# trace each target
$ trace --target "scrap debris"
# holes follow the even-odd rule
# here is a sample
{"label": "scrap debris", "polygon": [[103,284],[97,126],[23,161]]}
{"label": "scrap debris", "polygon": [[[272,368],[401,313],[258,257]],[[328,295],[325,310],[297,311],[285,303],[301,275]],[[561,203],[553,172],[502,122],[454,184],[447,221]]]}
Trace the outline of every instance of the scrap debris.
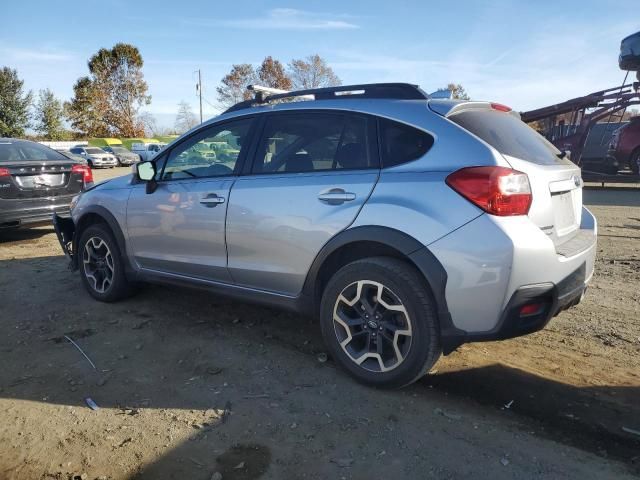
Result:
{"label": "scrap debris", "polygon": [[96,366],[93,362],[80,347],[75,341],[68,336],[64,334],[64,338],[66,338],[71,344],[75,346],[78,350],[86,359],[91,365],[93,369],[97,371],[97,367]]}

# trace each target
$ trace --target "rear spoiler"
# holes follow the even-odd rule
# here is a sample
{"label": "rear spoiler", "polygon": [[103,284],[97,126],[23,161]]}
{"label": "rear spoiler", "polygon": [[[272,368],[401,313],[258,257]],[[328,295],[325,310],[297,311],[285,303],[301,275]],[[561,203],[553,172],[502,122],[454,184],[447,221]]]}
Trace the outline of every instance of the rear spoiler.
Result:
{"label": "rear spoiler", "polygon": [[520,114],[509,107],[495,102],[454,100],[445,100],[431,99],[428,103],[430,109],[434,112],[444,117],[449,117],[455,114],[467,111],[488,110],[494,110],[508,113],[520,119]]}

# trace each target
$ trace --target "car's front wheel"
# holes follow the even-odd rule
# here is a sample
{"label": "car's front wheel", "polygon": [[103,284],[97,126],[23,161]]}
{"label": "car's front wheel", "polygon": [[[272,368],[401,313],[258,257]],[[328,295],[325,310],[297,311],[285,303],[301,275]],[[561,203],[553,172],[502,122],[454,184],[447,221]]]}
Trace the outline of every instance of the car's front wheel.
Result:
{"label": "car's front wheel", "polygon": [[349,373],[359,381],[377,387],[397,388],[412,383],[430,370],[441,354],[435,303],[425,280],[413,266],[401,260],[387,257],[375,257],[355,261],[338,270],[329,281],[323,294],[320,313],[322,334],[332,357]]}
{"label": "car's front wheel", "polygon": [[105,302],[113,302],[126,297],[132,292],[132,286],[125,276],[124,263],[121,253],[110,229],[104,224],[89,225],[82,233],[78,243],[79,268],[82,281],[86,289],[95,299]]}

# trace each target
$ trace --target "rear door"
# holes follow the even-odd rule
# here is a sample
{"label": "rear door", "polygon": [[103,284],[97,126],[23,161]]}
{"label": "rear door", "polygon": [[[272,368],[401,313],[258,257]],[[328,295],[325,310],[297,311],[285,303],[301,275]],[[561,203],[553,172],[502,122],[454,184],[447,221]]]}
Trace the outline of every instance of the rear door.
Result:
{"label": "rear door", "polygon": [[[242,118],[206,127],[178,143],[159,158],[158,188],[152,193],[146,193],[146,184],[140,184],[133,187],[127,206],[127,228],[133,257],[139,266],[148,270],[220,282],[229,282],[224,228],[230,189],[235,179],[251,130],[252,118]],[[230,153],[222,159],[211,154],[211,143],[225,145]]]}
{"label": "rear door", "polygon": [[514,113],[495,110],[488,108],[476,108],[453,113],[448,118],[488,143],[501,153],[513,168],[527,174],[532,188],[533,200],[528,216],[559,246],[575,236],[580,226],[582,203],[582,189],[581,170],[541,135],[521,121]]}
{"label": "rear door", "polygon": [[376,138],[375,120],[370,117],[338,112],[306,111],[274,113],[267,116],[256,148],[252,167],[248,173],[237,180],[231,191],[227,221],[227,242],[230,273],[236,283],[243,286],[293,295],[300,292],[308,270],[318,252],[329,239],[352,223],[375,185],[379,174],[379,162]]}

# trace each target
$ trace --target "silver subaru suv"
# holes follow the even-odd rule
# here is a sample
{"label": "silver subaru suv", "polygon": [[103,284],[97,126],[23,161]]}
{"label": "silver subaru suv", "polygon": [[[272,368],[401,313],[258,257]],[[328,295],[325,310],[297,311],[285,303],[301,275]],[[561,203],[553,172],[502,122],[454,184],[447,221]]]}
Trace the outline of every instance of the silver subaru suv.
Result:
{"label": "silver subaru suv", "polygon": [[553,316],[581,301],[594,269],[597,229],[596,218],[583,206],[581,170],[504,105],[489,102],[437,100],[410,84],[369,84],[261,95],[239,104],[178,138],[152,161],[136,164],[136,173],[99,184],[74,199],[71,219],[53,218],[61,245],[89,293],[97,300],[111,302],[125,298],[140,281],[197,287],[244,300],[288,309],[318,319],[330,356],[358,381],[381,387],[407,386],[430,370],[437,360],[464,343],[511,338],[542,329]]}

